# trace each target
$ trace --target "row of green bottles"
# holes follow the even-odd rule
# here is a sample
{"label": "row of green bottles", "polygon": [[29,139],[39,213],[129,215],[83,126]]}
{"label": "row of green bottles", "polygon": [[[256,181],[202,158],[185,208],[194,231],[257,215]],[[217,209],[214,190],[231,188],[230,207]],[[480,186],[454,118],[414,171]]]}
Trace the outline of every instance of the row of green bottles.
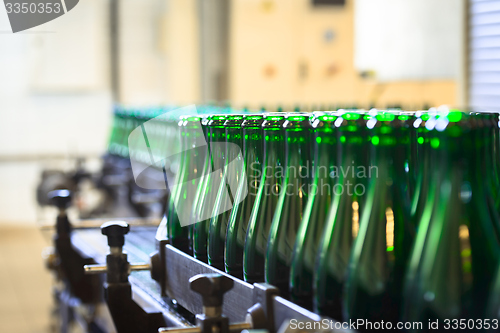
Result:
{"label": "row of green bottles", "polygon": [[[387,322],[463,318],[479,319],[498,312],[498,303],[489,294],[500,295],[500,271],[498,267],[500,225],[498,216],[499,158],[498,114],[476,114],[459,112],[339,111],[323,113],[211,116],[202,127],[206,130],[208,145],[203,174],[208,175],[196,190],[192,218],[192,234],[181,233],[183,239],[190,242],[195,257],[248,282],[267,282],[278,286],[282,295],[307,308],[336,319],[364,319]],[[242,154],[232,154],[228,147],[230,143],[241,147]],[[236,170],[226,167],[233,160],[243,161]],[[235,189],[228,186],[234,179],[238,185]],[[231,210],[225,209],[229,204],[235,204]],[[181,165],[190,160],[185,156]]]}
{"label": "row of green bottles", "polygon": [[404,293],[403,319],[408,320],[434,320],[439,319],[442,324],[445,319],[479,319],[498,318],[498,313],[493,317],[486,309],[492,288],[492,282],[500,254],[498,229],[499,225],[498,211],[489,207],[490,183],[485,181],[493,174],[492,169],[485,171],[482,165],[489,159],[485,154],[492,154],[482,149],[489,145],[485,140],[485,133],[497,128],[491,121],[487,121],[488,115],[470,115],[458,112],[451,112],[447,115],[438,115],[427,128],[430,129],[431,167],[431,187],[420,222],[408,268]]}
{"label": "row of green bottles", "polygon": [[113,120],[112,128],[110,136],[108,143],[108,153],[114,156],[119,156],[125,158],[129,157],[128,137],[132,131],[136,128],[141,125],[142,121],[137,112],[129,110],[124,110],[116,108],[114,113]]}

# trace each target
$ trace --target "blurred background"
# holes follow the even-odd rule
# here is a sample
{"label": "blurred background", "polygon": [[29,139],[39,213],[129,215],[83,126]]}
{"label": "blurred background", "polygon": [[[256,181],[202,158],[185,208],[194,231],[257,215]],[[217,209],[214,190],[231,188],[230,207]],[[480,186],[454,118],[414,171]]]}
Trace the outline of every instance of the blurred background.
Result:
{"label": "blurred background", "polygon": [[45,332],[49,329],[50,275],[43,270],[40,251],[48,242],[37,229],[40,213],[36,203],[35,191],[42,170],[48,168],[73,169],[77,157],[85,158],[87,169],[99,169],[99,158],[105,151],[111,123],[113,105],[141,106],[225,103],[238,107],[311,111],[316,108],[339,107],[379,108],[398,107],[409,110],[418,110],[441,105],[482,110],[500,110],[500,0],[133,0],[82,0],[73,10],[55,20],[24,32],[12,34],[5,8],[0,6],[0,263],[5,269],[0,269],[0,332]]}

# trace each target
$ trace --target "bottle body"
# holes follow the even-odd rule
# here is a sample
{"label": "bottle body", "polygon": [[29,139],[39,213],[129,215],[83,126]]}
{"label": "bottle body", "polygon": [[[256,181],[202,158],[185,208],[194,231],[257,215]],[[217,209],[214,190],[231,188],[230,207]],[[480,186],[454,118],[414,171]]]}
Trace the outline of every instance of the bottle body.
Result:
{"label": "bottle body", "polygon": [[281,184],[280,191],[269,234],[265,265],[266,282],[279,288],[281,297],[289,298],[290,267],[298,230],[302,220],[304,208],[307,201],[312,168],[310,153],[310,133],[311,127],[308,118],[304,116],[289,116],[284,125],[285,156],[284,171],[284,176]]}
{"label": "bottle body", "polygon": [[367,121],[359,115],[354,113],[346,113],[336,120],[333,128],[336,133],[338,158],[332,174],[335,181],[332,192],[332,202],[328,210],[324,228],[319,242],[314,275],[314,308],[317,312],[341,321],[343,314],[343,298],[349,260],[353,243],[358,233],[360,226],[360,217],[362,213],[367,189],[367,182],[373,177],[378,177],[378,170],[367,162],[367,150],[366,133],[364,129]]}
{"label": "bottle body", "polygon": [[495,266],[498,261],[500,252],[498,235],[495,226],[499,223],[488,207],[487,193],[481,180],[481,165],[477,163],[478,159],[485,161],[478,154],[483,143],[475,136],[481,133],[469,119],[461,120],[464,115],[451,112],[438,120],[436,128],[443,124],[441,131],[433,131],[432,140],[438,167],[434,168],[432,174],[432,183],[437,195],[434,200],[429,199],[419,226],[414,247],[411,254],[404,292],[405,299],[403,316],[404,320],[439,320],[442,330],[444,320],[462,319],[469,320],[491,318],[486,308],[487,300],[494,285]]}
{"label": "bottle body", "polygon": [[231,210],[226,209],[235,203],[235,198],[244,171],[243,156],[241,152],[242,140],[241,126],[245,118],[239,114],[235,116],[228,116],[224,124],[225,136],[226,142],[223,153],[224,162],[221,166],[222,176],[214,206],[214,211],[209,223],[208,260],[209,264],[223,271],[225,270],[224,263],[224,253],[228,221]]}
{"label": "bottle body", "polygon": [[[235,204],[230,214],[228,223],[226,244],[225,251],[225,268],[226,272],[236,277],[243,279],[243,257],[244,245],[250,216],[257,194],[258,187],[260,180],[259,176],[262,172],[263,154],[262,129],[261,127],[264,120],[264,116],[249,116],[245,121],[242,126],[243,152],[245,160],[244,166],[247,179],[241,178],[242,184],[239,185],[235,200]],[[245,194],[245,186],[247,190]]]}
{"label": "bottle body", "polygon": [[316,256],[322,236],[327,215],[333,199],[333,188],[336,182],[336,178],[331,173],[336,165],[337,136],[333,128],[333,122],[339,117],[330,115],[321,115],[315,119],[311,119],[314,129],[314,134],[312,138],[314,160],[313,177],[307,202],[305,206],[302,220],[297,233],[297,237],[293,252],[290,273],[290,299],[305,308],[312,309],[313,278],[315,267]]}
{"label": "bottle body", "polygon": [[179,165],[179,170],[175,177],[175,186],[169,186],[171,190],[171,196],[168,204],[167,221],[167,227],[168,237],[170,244],[184,252],[189,253],[189,232],[188,228],[184,228],[181,226],[178,214],[178,210],[182,195],[184,194],[183,185],[189,174],[189,157],[187,153],[189,149],[188,131],[184,124],[184,118],[179,123],[181,150]]}
{"label": "bottle body", "polygon": [[283,150],[284,146],[282,128],[285,118],[280,116],[267,117],[263,125],[264,147],[264,163],[258,191],[250,217],[249,224],[244,247],[243,268],[245,281],[252,283],[259,282],[263,282],[265,278],[264,271],[268,237],[275,209],[278,201],[279,191],[281,184],[284,171],[283,164]]}
{"label": "bottle body", "polygon": [[375,321],[389,321],[395,323],[400,317],[402,285],[408,257],[410,252],[415,230],[410,221],[410,205],[407,194],[407,187],[404,176],[403,152],[398,149],[405,147],[401,141],[403,126],[392,113],[380,113],[373,118],[376,122],[373,127],[370,147],[371,163],[377,167],[378,173],[377,177],[370,178],[362,214],[360,215],[359,231],[353,246],[349,264],[347,281],[345,286],[344,313],[345,319],[355,320],[360,318]]}
{"label": "bottle body", "polygon": [[196,204],[193,208],[193,218],[197,221],[193,226],[193,249],[195,258],[208,263],[208,239],[209,235],[210,221],[214,213],[214,209],[220,185],[223,180],[223,168],[225,161],[225,133],[223,124],[226,120],[226,115],[215,115],[209,117],[207,127],[208,145],[208,149],[203,171],[204,179],[200,182],[196,195]]}

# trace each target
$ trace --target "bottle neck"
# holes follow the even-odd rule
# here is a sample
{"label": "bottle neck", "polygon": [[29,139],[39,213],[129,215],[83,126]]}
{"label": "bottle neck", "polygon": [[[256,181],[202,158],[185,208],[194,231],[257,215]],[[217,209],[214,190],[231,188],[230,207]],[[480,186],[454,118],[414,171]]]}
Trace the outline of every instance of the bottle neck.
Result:
{"label": "bottle neck", "polygon": [[407,170],[409,170],[409,156],[411,150],[410,135],[408,128],[387,128],[379,129],[372,133],[369,151],[370,159],[370,164],[376,166],[379,172],[380,178],[388,178],[399,183],[402,187],[410,185],[407,176]]}
{"label": "bottle neck", "polygon": [[262,168],[263,156],[262,132],[261,128],[257,127],[252,127],[250,128],[243,128],[243,153],[245,157],[245,163],[247,170],[253,167],[259,170]]}
{"label": "bottle neck", "polygon": [[366,149],[367,145],[367,136],[363,133],[359,131],[350,131],[340,127],[338,134],[338,138],[337,159],[340,165],[343,166],[351,165],[353,164],[359,166],[366,166],[370,162],[366,159],[367,153],[368,153]]}
{"label": "bottle neck", "polygon": [[[481,173],[483,177],[485,177],[491,181],[493,181],[492,179],[496,168],[494,160],[494,150],[493,141],[495,136],[493,127],[487,127],[483,129],[478,129],[473,131],[475,146],[473,150],[473,159],[475,166],[475,173]],[[479,178],[478,181],[482,181]]]}
{"label": "bottle neck", "polygon": [[286,165],[287,169],[292,168],[302,169],[303,168],[307,168],[307,170],[311,170],[310,147],[310,134],[309,129],[299,130],[296,129],[292,131],[286,130],[285,133],[285,137]]}
{"label": "bottle neck", "polygon": [[225,164],[225,147],[226,135],[225,130],[223,126],[210,126],[209,131],[209,148],[212,170],[217,170],[222,168]]}
{"label": "bottle neck", "polygon": [[242,130],[240,126],[236,127],[230,127],[226,128],[226,141],[229,145],[226,145],[226,149],[227,163],[229,163],[240,156],[242,156],[242,148],[243,144],[242,135]]}
{"label": "bottle neck", "polygon": [[338,139],[332,131],[319,131],[319,130],[314,133],[312,140],[312,144],[314,155],[314,168],[325,168],[328,170],[337,163],[337,145]]}
{"label": "bottle neck", "polygon": [[282,166],[284,161],[284,138],[282,130],[273,128],[274,129],[264,129],[264,166],[267,167],[274,168],[278,166]]}

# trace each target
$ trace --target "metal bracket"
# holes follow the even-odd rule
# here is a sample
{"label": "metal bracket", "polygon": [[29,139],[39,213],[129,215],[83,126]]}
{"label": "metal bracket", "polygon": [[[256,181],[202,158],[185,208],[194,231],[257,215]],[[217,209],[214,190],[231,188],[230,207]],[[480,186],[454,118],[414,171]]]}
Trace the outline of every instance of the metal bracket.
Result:
{"label": "metal bracket", "polygon": [[[256,283],[252,286],[254,287],[253,292],[254,292],[253,299],[255,305],[248,311],[251,316],[254,322],[255,328],[266,328],[270,333],[274,332],[274,314],[273,301],[275,296],[279,296],[279,289],[269,284],[263,283]],[[262,312],[257,309],[260,305]],[[262,318],[262,313],[266,316]]]}
{"label": "metal bracket", "polygon": [[149,313],[135,302],[132,298],[132,289],[128,277],[131,270],[141,270],[150,269],[150,264],[140,264],[130,265],[127,259],[127,254],[122,251],[125,240],[125,234],[129,232],[130,227],[126,222],[120,221],[104,223],[101,227],[101,232],[108,237],[108,244],[110,247],[110,252],[106,257],[106,265],[88,265],[84,267],[85,271],[90,274],[101,273],[107,273],[107,281],[104,285],[104,291],[105,299],[112,317],[118,333],[156,333],[160,327],[165,326],[165,320],[161,312],[155,312]]}
{"label": "metal bracket", "polygon": [[105,298],[116,328],[118,333],[156,333],[160,327],[165,326],[165,321],[162,313],[158,312],[148,313],[133,300],[132,297],[131,285],[128,283],[105,283],[104,288]]}
{"label": "metal bracket", "polygon": [[166,245],[164,258],[166,270],[165,286],[162,287],[170,298],[175,299],[177,303],[192,313],[201,313],[203,310],[200,296],[192,291],[189,287],[188,280],[193,276],[199,274],[217,274],[225,276],[233,280],[235,286],[225,294],[221,313],[228,318],[230,323],[251,322],[252,329],[264,329],[270,332],[276,332],[287,319],[295,319],[305,321],[319,321],[323,318],[278,296],[278,288],[264,283],[250,284],[216,269],[184,253],[171,245]]}

